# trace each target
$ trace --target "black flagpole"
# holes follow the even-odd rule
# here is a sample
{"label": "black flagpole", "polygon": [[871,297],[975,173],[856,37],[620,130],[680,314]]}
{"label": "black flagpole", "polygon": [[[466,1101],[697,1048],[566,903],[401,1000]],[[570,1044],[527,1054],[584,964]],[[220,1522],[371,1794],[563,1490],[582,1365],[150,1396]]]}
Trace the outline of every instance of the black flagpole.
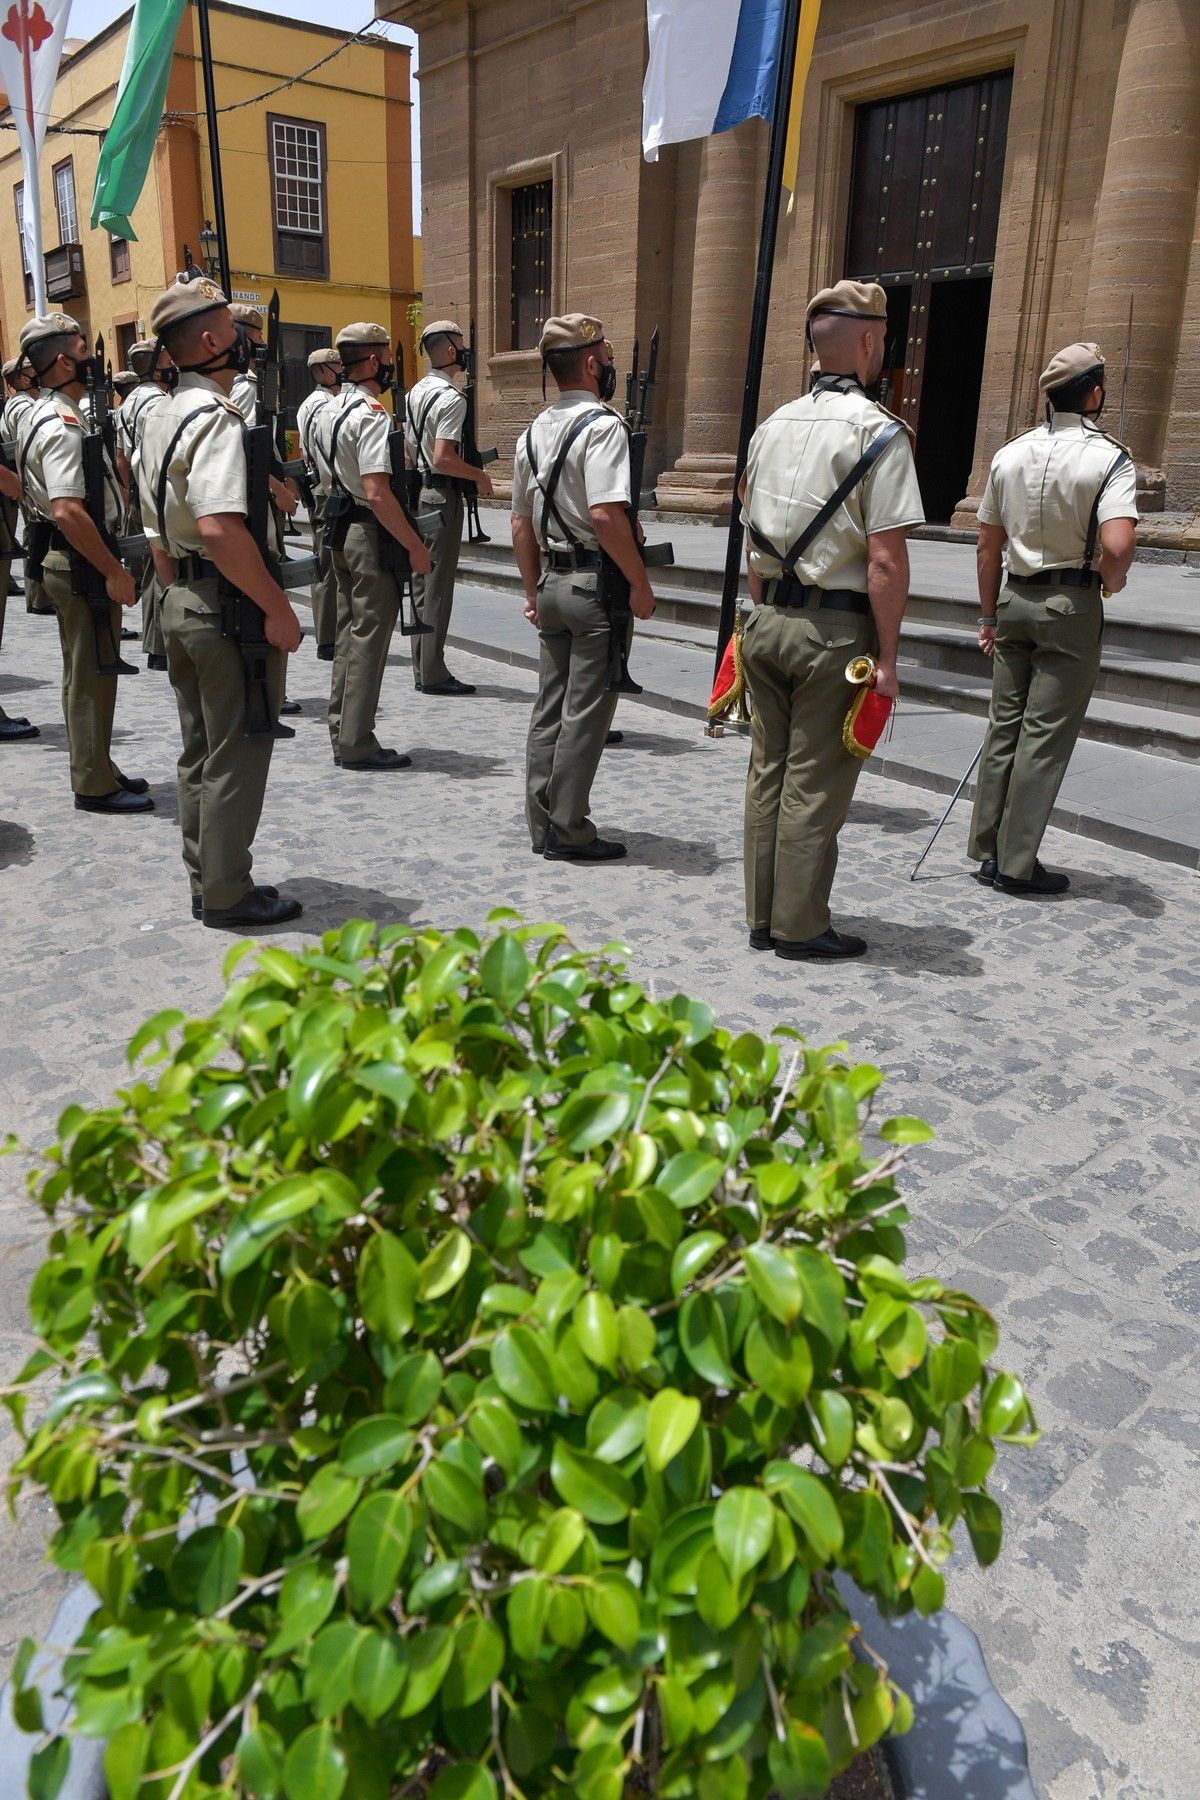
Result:
{"label": "black flagpole", "polygon": [[736,490],[745,469],[750,441],[757,422],[782,190],[782,178],[799,34],[802,0],[786,0],[777,69],[766,186],[760,235],[756,279],[739,436],[715,666],[717,671],[735,626],[741,572],[743,533]]}
{"label": "black flagpole", "polygon": [[215,227],[217,235],[219,271],[221,287],[227,298],[232,299],[230,266],[225,213],[208,4],[208,0],[196,0],[199,26],[208,141],[210,157]]}

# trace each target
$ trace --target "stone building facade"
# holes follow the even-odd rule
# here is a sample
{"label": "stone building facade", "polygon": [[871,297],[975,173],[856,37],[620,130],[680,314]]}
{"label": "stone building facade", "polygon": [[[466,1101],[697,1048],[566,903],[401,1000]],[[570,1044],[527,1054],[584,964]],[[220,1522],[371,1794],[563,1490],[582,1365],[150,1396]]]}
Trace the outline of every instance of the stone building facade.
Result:
{"label": "stone building facade", "polygon": [[[1037,417],[1037,373],[1058,344],[1079,337],[1100,341],[1110,361],[1108,427],[1132,447],[1153,543],[1200,549],[1200,45],[1195,0],[825,0],[805,97],[797,195],[781,224],[761,411],[802,390],[808,377],[802,323],[806,294],[843,274],[883,279],[889,294],[891,404],[914,424],[929,517],[969,525],[993,450]],[[656,166],[640,159],[641,88],[646,54],[643,0],[377,0],[377,11],[418,31],[423,99],[423,198],[426,312],[476,319],[480,357],[480,441],[495,441],[506,458],[541,395],[535,314],[586,307],[603,316],[621,366],[657,322],[662,327],[661,392],[648,463],[664,510],[715,516],[729,508],[767,148],[763,123],[666,150]]]}

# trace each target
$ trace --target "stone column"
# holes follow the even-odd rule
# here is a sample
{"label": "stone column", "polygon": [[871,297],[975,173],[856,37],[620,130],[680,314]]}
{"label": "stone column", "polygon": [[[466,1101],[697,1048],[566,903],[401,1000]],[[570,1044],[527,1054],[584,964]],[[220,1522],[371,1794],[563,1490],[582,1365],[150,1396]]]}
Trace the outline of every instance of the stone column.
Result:
{"label": "stone column", "polygon": [[1134,312],[1124,434],[1138,467],[1139,501],[1149,510],[1163,509],[1165,483],[1161,465],[1170,407],[1200,175],[1200,37],[1195,0],[1132,0],[1117,82],[1109,144],[1097,208],[1091,274],[1081,334],[1099,341],[1108,361],[1108,408],[1103,423],[1117,433],[1130,295]]}
{"label": "stone column", "polygon": [[758,160],[759,130],[749,122],[710,138],[704,144],[696,222],[691,301],[691,327],[686,356],[674,365],[686,367],[686,404],[682,452],[673,470],[660,474],[656,486],[660,508],[713,515],[728,510],[732,495],[762,196]]}

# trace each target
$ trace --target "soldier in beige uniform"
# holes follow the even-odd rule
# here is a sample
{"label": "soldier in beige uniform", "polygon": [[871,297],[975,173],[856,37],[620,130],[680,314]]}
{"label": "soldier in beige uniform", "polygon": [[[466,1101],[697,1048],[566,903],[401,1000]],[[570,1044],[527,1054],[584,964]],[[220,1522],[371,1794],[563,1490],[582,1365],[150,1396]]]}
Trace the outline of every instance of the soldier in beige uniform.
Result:
{"label": "soldier in beige uniform", "polygon": [[345,371],[341,394],[317,416],[311,436],[314,456],[333,502],[348,508],[348,522],[329,540],[338,584],[338,618],[328,719],[335,765],[360,771],[395,770],[411,766],[411,756],[380,745],[374,731],[387,654],[400,613],[400,588],[380,555],[386,533],[408,552],[414,573],[429,574],[429,554],[393,491],[390,437],[394,421],[379,397],[392,385],[394,370],[388,332],[381,324],[362,321],[343,327],[335,342]]}
{"label": "soldier in beige uniform", "polygon": [[145,525],[164,587],[163,626],[182,735],[177,784],[184,861],[191,887],[193,915],[209,926],[272,925],[298,917],[301,903],[251,879],[252,845],[261,813],[274,740],[270,735],[247,736],[247,693],[241,650],[220,628],[219,576],[262,610],[268,645],[268,685],[274,706],[283,693],[285,655],[298,647],[302,633],[291,604],[266,565],[247,526],[247,474],[242,414],[229,397],[245,349],[221,289],[207,277],[172,286],[153,303],[149,323],[180,371],[177,389],[147,414],[140,445],[139,488]]}
{"label": "soldier in beige uniform", "polygon": [[844,747],[841,728],[853,694],[844,674],[850,657],[869,652],[877,657],[876,691],[895,698],[898,633],[908,594],[907,531],[924,518],[907,431],[867,393],[883,366],[887,308],[882,287],[846,280],[816,294],[807,308],[809,337],[823,370],[808,394],[780,408],[754,433],[741,489],[753,610],[744,630],[743,658],[754,717],[746,795],[744,861],[750,946],[793,960],[839,959],[863,953],[866,940],[834,930],[828,900],[837,864],[837,841],[863,764]]}
{"label": "soldier in beige uniform", "polygon": [[314,553],[318,559],[319,577],[312,590],[312,607],[318,659],[333,661],[337,618],[337,580],[329,550],[324,539],[323,525],[327,490],[313,454],[311,433],[314,420],[338,395],[342,378],[342,366],[337,350],[330,347],[311,351],[306,363],[316,385],[297,408],[296,425],[301,453],[308,467],[313,493],[311,524]]}
{"label": "soldier in beige uniform", "polygon": [[[36,376],[42,397],[19,421],[16,461],[29,506],[53,527],[42,579],[57,616],[63,663],[62,703],[69,744],[71,780],[76,809],[107,814],[142,812],[153,808],[145,778],[125,778],[111,758],[111,741],[118,677],[98,672],[97,640],[91,609],[73,590],[71,559],[74,551],[102,575],[110,603],[109,642],[115,649],[120,637],[120,608],[134,606],[137,596],[132,578],[106,544],[86,508],[80,404],[86,392],[86,373],[92,361],[77,322],[63,313],[30,319],[20,334],[20,347]],[[115,536],[119,530],[123,503],[116,470],[105,457],[105,527]]]}
{"label": "soldier in beige uniform", "polygon": [[[14,471],[0,463],[0,645],[2,645],[7,599],[18,590],[11,580],[11,568],[21,488]],[[18,359],[12,359],[2,367],[5,379],[13,389],[13,398],[4,406],[3,419],[9,421],[9,431],[0,421],[0,439],[10,444],[15,441],[16,424],[21,412],[33,404],[32,398],[21,395],[14,385],[17,379]],[[39,736],[39,729],[23,716],[9,716],[0,705],[0,744]],[[23,405],[15,406],[19,399]]]}
{"label": "soldier in beige uniform", "polygon": [[[298,489],[290,479],[281,479],[272,473],[269,477],[275,554],[282,560],[284,556],[285,520],[295,515],[299,502]],[[265,343],[263,314],[257,307],[236,301],[230,308],[235,324],[243,335],[252,352],[263,349]],[[247,370],[237,374],[231,397],[249,426],[261,423],[258,407],[258,386]],[[285,715],[295,715],[301,712],[300,703],[285,696],[280,703],[279,712]]]}
{"label": "soldier in beige uniform", "polygon": [[[115,415],[118,469],[129,497],[129,531],[136,534],[142,531],[140,499],[137,486],[141,436],[149,410],[162,402],[173,386],[176,372],[168,354],[151,340],[142,340],[132,345],[129,354],[134,367],[135,385]],[[163,671],[168,667],[161,623],[162,587],[150,554],[138,565],[130,565],[140,590],[143,630],[143,648],[149,669]]]}
{"label": "soldier in beige uniform", "polygon": [[629,436],[623,419],[603,405],[615,391],[615,371],[601,321],[589,315],[574,313],[546,321],[540,344],[543,360],[560,391],[518,441],[513,474],[512,536],[525,591],[525,616],[540,632],[539,688],[527,742],[527,817],[533,852],[549,859],[591,863],[625,856],[625,844],[600,838],[589,816],[591,790],[619,696],[608,689],[609,619],[595,592],[601,546],[630,582],[630,608],[637,618],[650,618],[655,600],[626,513],[630,495]]}
{"label": "soldier in beige uniform", "polygon": [[969,854],[982,862],[976,878],[1008,894],[1037,896],[1065,892],[1070,878],[1042,867],[1037,853],[1086,712],[1100,665],[1104,591],[1122,590],[1135,549],[1136,475],[1129,453],[1095,424],[1104,403],[1104,358],[1097,344],[1075,342],[1056,354],[1039,380],[1047,421],[1002,447],[994,459],[978,510],[979,643],[994,662],[989,724],[977,780]]}
{"label": "soldier in beige uniform", "polygon": [[[19,356],[3,364],[4,379],[9,392],[0,416],[0,440],[15,445],[19,420],[36,402],[37,390],[32,371],[23,357]],[[29,574],[29,523],[32,515],[21,497],[21,507],[24,523],[22,534],[24,555],[23,583],[27,612],[42,615],[52,615],[53,611],[42,582]]]}
{"label": "soldier in beige uniform", "polygon": [[468,400],[454,385],[451,372],[466,368],[465,342],[461,328],[452,320],[439,320],[424,328],[419,344],[429,363],[429,373],[412,387],[405,404],[405,435],[409,456],[421,479],[418,512],[436,515],[437,523],[422,530],[432,561],[432,573],[413,582],[416,613],[423,623],[432,627],[432,634],[413,637],[413,680],[418,690],[431,695],[469,695],[476,690],[449,673],[444,655],[462,539],[465,482],[475,487],[482,498],[492,495],[492,484],[485,470],[466,463],[460,452]]}

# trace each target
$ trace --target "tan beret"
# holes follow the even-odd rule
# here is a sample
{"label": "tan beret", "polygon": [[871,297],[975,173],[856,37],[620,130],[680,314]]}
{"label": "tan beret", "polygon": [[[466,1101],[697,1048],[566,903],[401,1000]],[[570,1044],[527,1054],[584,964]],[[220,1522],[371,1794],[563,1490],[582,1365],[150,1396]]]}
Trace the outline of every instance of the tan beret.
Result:
{"label": "tan beret", "polygon": [[0,371],[6,379],[11,380],[16,374],[21,366],[23,358],[17,356],[4,362]]}
{"label": "tan beret", "polygon": [[115,372],[112,378],[114,387],[119,389],[136,387],[140,382],[140,377],[131,369],[122,369]]}
{"label": "tan beret", "polygon": [[151,330],[158,339],[175,327],[197,316],[228,306],[227,298],[217,283],[207,277],[201,277],[189,282],[172,284],[151,305],[149,320]]}
{"label": "tan beret", "polygon": [[264,315],[260,309],[252,305],[237,302],[233,302],[230,309],[234,319],[238,323],[260,333],[264,331]]}
{"label": "tan beret", "polygon": [[571,313],[548,319],[545,323],[539,344],[539,349],[543,357],[553,353],[596,347],[604,341],[604,327],[601,321],[593,316],[580,313]]}
{"label": "tan beret", "polygon": [[1102,380],[1105,363],[1104,355],[1096,343],[1075,342],[1058,351],[1051,360],[1039,378],[1039,392],[1044,394],[1095,370],[1098,382]]}
{"label": "tan beret", "polygon": [[22,329],[19,336],[20,347],[24,352],[37,342],[56,337],[82,335],[80,326],[76,320],[65,313],[56,312],[30,319]]}
{"label": "tan beret", "polygon": [[344,348],[360,348],[372,351],[381,346],[390,346],[390,338],[387,329],[381,324],[362,321],[358,321],[345,326],[338,332],[335,342],[336,348],[340,353]]}
{"label": "tan beret", "polygon": [[307,358],[307,368],[312,369],[339,365],[341,360],[339,353],[336,348],[326,347],[312,351]]}
{"label": "tan beret", "polygon": [[887,315],[886,298],[883,288],[878,283],[866,283],[845,279],[829,287],[821,290],[809,300],[805,317],[809,322],[820,313],[884,321]]}
{"label": "tan beret", "polygon": [[419,341],[419,347],[423,348],[427,340],[432,337],[442,335],[453,335],[464,336],[462,328],[458,323],[448,319],[443,319],[432,322],[423,328]]}

